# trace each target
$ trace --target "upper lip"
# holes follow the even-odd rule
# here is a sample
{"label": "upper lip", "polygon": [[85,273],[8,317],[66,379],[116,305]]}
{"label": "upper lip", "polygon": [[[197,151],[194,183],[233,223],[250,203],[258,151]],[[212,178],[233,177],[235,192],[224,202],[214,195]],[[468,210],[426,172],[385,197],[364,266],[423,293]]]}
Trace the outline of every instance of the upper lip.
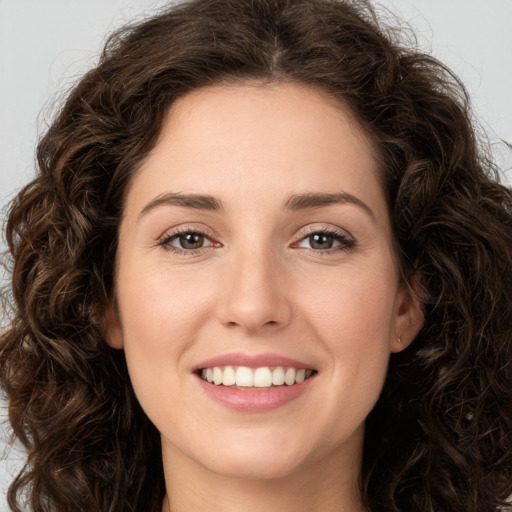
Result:
{"label": "upper lip", "polygon": [[201,362],[193,367],[193,372],[201,369],[224,366],[244,366],[252,368],[265,367],[265,366],[272,367],[278,366],[287,367],[292,367],[298,369],[305,369],[316,370],[312,365],[291,358],[271,353],[266,353],[253,355],[237,353],[227,354],[217,356]]}

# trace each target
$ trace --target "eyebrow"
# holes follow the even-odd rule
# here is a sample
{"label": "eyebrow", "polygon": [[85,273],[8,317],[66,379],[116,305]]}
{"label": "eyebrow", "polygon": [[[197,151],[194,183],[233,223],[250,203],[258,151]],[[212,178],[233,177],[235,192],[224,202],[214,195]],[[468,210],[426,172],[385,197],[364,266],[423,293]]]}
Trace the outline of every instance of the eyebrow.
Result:
{"label": "eyebrow", "polygon": [[[335,204],[353,204],[363,209],[374,222],[376,218],[372,210],[362,201],[356,197],[346,192],[338,193],[312,193],[296,194],[289,197],[283,206],[285,210],[298,211],[318,208]],[[161,206],[178,206],[201,210],[217,212],[224,210],[221,200],[213,196],[202,194],[190,194],[174,193],[170,192],[158,196],[152,200],[144,207],[139,216],[141,217]]]}
{"label": "eyebrow", "polygon": [[210,211],[221,211],[223,208],[220,200],[211,195],[197,194],[167,193],[158,196],[147,204],[140,213],[139,218],[147,214],[153,210],[161,206],[180,206],[194,209]]}
{"label": "eyebrow", "polygon": [[285,202],[285,208],[294,211],[318,208],[335,204],[353,204],[363,209],[370,217],[373,221],[377,221],[375,215],[369,206],[355,196],[345,192],[341,192],[339,193],[309,193],[293,195]]}

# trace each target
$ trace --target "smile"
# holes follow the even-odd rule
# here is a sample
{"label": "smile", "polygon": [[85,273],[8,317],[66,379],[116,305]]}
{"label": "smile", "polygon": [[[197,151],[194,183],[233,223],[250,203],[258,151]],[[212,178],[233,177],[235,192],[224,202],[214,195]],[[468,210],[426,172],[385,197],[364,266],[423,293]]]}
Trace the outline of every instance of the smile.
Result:
{"label": "smile", "polygon": [[200,377],[207,382],[219,386],[223,386],[241,390],[267,390],[282,386],[292,386],[300,383],[312,376],[314,371],[310,369],[278,366],[274,367],[265,366],[261,367],[253,368],[245,366],[228,366],[216,366],[204,368],[200,372]]}
{"label": "smile", "polygon": [[310,396],[308,390],[313,387],[319,372],[310,363],[294,359],[276,353],[246,354],[240,352],[219,355],[201,362],[192,368],[200,388],[206,397],[215,403],[235,411],[245,413],[262,413],[277,409],[297,400],[303,395]]}

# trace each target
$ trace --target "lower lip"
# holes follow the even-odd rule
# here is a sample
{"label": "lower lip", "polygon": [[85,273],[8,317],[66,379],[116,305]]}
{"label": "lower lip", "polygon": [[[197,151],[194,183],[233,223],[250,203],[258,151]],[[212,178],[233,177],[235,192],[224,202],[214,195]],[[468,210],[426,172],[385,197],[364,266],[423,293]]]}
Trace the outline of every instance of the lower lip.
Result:
{"label": "lower lip", "polygon": [[289,386],[285,385],[267,390],[258,391],[254,390],[241,390],[209,383],[198,377],[199,382],[202,388],[209,398],[231,409],[242,412],[263,412],[279,408],[294,400],[304,393],[309,387],[316,374],[300,383]]}

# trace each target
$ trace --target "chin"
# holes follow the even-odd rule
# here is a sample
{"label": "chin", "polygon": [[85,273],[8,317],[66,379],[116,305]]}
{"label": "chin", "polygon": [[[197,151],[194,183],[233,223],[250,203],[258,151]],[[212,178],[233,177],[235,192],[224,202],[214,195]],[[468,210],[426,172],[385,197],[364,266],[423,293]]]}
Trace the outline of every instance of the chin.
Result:
{"label": "chin", "polygon": [[209,437],[200,452],[196,450],[196,461],[210,471],[224,477],[251,480],[272,480],[285,478],[307,467],[313,457],[311,455],[313,448],[309,449],[306,442],[298,437],[293,438],[289,433],[279,432],[275,435],[263,434],[254,431],[248,435],[232,435],[221,440]]}
{"label": "chin", "polygon": [[233,478],[245,480],[257,480],[264,481],[284,479],[298,472],[307,467],[307,461],[301,456],[291,456],[287,454],[279,453],[274,453],[273,457],[267,456],[263,456],[261,453],[225,454],[225,461],[216,461],[209,469],[214,472],[227,478]]}

